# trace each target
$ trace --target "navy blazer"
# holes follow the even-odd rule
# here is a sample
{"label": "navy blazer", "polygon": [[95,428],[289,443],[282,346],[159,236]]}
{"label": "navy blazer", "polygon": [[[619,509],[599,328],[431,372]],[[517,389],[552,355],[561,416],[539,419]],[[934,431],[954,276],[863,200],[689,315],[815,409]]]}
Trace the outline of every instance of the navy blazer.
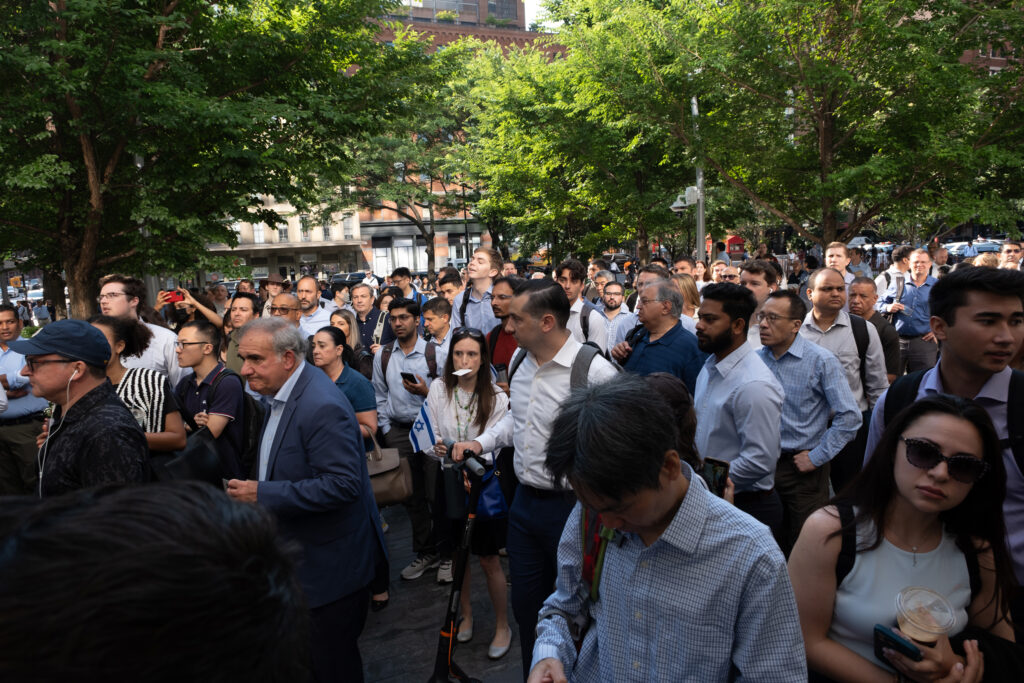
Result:
{"label": "navy blazer", "polygon": [[322,370],[306,362],[285,406],[269,455],[266,480],[259,483],[257,493],[258,502],[273,512],[278,519],[283,535],[301,542],[303,553],[298,572],[310,608],[322,606],[368,586],[372,579],[376,562],[387,552],[366,465],[365,450],[354,412],[348,400]]}

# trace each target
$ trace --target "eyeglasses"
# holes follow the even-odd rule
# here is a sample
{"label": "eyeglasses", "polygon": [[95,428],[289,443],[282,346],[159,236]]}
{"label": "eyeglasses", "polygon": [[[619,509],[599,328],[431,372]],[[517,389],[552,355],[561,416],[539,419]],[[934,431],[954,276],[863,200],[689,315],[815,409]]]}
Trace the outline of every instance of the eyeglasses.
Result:
{"label": "eyeglasses", "polygon": [[271,315],[284,315],[291,311],[298,310],[298,307],[276,306],[271,306],[269,309]]}
{"label": "eyeglasses", "polygon": [[948,473],[953,479],[965,483],[973,483],[979,480],[990,467],[987,462],[968,454],[958,454],[948,457],[943,455],[940,448],[929,440],[910,438],[905,438],[901,436],[900,440],[905,444],[907,461],[915,467],[925,470],[932,469],[942,462],[946,462]]}
{"label": "eyeglasses", "polygon": [[722,274],[721,279],[729,281],[739,281],[739,275],[735,274]]}
{"label": "eyeglasses", "polygon": [[71,363],[76,361],[67,359],[48,359],[38,360],[26,358],[25,361],[30,372],[34,373],[38,366],[53,363]]}
{"label": "eyeglasses", "polygon": [[461,326],[453,330],[453,336],[465,336],[479,339],[483,339],[484,335],[479,329],[465,326]]}
{"label": "eyeglasses", "polygon": [[101,302],[107,300],[113,299],[117,297],[122,295],[127,296],[127,291],[119,291],[117,292],[109,292],[104,294],[100,294],[97,298],[97,302]]}
{"label": "eyeglasses", "polygon": [[187,342],[175,341],[174,345],[176,349],[184,349],[185,346],[192,345],[196,345],[209,344],[213,342],[200,341],[194,342]]}
{"label": "eyeglasses", "polygon": [[640,298],[639,301],[640,304],[645,306],[653,303],[662,301],[664,300],[656,298],[652,299],[648,299]]}
{"label": "eyeglasses", "polygon": [[492,294],[492,298],[495,298],[502,301],[510,300],[515,297],[514,296],[514,295],[507,294],[503,294],[497,295]]}
{"label": "eyeglasses", "polygon": [[777,323],[781,320],[797,320],[797,318],[783,316],[773,313],[768,313],[760,312],[755,315],[755,319],[758,324],[766,320],[773,325]]}

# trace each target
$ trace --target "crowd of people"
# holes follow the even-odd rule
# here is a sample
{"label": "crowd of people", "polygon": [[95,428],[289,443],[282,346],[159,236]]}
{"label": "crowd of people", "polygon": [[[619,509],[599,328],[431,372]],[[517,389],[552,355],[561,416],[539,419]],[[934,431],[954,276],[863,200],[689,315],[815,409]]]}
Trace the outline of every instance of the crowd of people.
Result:
{"label": "crowd of people", "polygon": [[[53,322],[26,339],[20,310],[0,305],[0,675],[20,681],[44,651],[47,676],[74,676],[104,663],[87,645],[117,656],[119,670],[149,672],[154,680],[236,680],[225,666],[258,680],[363,681],[358,642],[370,613],[388,609],[392,591],[415,591],[418,579],[451,585],[466,516],[463,460],[472,456],[488,466],[478,485],[490,501],[477,512],[470,550],[484,577],[492,615],[474,614],[468,565],[460,589],[457,643],[493,623],[486,655],[498,660],[518,650],[525,680],[967,681],[1021,680],[1024,559],[1024,284],[1019,243],[1006,243],[998,267],[962,262],[951,269],[937,252],[898,246],[877,278],[861,252],[833,242],[786,273],[765,248],[741,263],[654,259],[636,270],[630,290],[612,262],[566,260],[539,277],[525,278],[493,248],[477,248],[463,271],[444,268],[429,290],[407,269],[329,287],[308,275],[291,284],[276,274],[258,283],[161,292],[151,307],[140,279],[116,274],[101,278],[95,317]],[[410,521],[412,561],[390,583],[389,543],[365,458],[378,445],[399,452],[411,489],[402,506]],[[195,614],[218,613],[218,590],[233,594],[228,610],[247,626],[229,640],[231,657],[193,659],[194,646],[132,647],[134,626],[161,621],[161,632],[212,640],[231,626],[222,613],[202,624]],[[74,605],[48,601],[65,619],[31,609],[42,583]],[[101,618],[103,591],[128,580],[138,587]],[[46,564],[63,547],[80,548],[85,575],[71,562]],[[65,638],[69,620],[81,631],[63,647],[32,648],[31,642]],[[177,482],[194,477],[204,447],[206,484]],[[147,558],[129,557],[132,542],[153,550]],[[169,578],[170,571],[195,584],[193,595]],[[925,588],[930,601],[908,605]]]}

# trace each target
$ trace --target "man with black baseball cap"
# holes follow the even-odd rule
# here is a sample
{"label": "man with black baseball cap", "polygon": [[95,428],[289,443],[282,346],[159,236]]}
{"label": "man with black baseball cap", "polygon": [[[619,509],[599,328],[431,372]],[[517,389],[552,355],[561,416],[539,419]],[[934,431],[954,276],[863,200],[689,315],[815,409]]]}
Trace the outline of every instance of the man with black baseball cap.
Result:
{"label": "man with black baseball cap", "polygon": [[34,395],[44,398],[56,405],[52,420],[44,423],[38,441],[39,496],[58,495],[72,490],[104,484],[145,482],[148,477],[148,451],[143,430],[123,403],[106,377],[105,368],[111,356],[111,349],[104,336],[97,328],[81,320],[62,320],[45,327],[32,338],[12,341],[9,347],[25,356],[25,364],[20,373],[30,379]]}

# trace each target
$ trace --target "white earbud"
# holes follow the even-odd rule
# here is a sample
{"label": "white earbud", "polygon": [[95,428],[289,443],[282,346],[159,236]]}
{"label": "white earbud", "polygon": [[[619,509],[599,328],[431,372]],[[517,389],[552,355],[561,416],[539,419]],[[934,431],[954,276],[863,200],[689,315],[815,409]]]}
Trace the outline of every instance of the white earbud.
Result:
{"label": "white earbud", "polygon": [[69,381],[75,377],[78,373],[79,372],[78,369],[75,369],[69,379]]}

